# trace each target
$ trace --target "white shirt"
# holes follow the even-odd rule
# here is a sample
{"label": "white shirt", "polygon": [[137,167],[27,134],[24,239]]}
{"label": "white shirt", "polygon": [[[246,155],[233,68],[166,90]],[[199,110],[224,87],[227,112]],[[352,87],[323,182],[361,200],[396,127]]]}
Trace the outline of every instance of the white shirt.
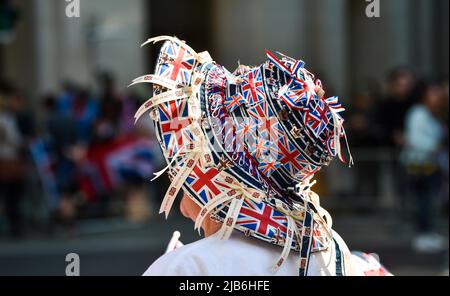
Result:
{"label": "white shirt", "polygon": [[436,117],[423,105],[415,105],[408,113],[405,122],[406,146],[403,152],[403,160],[407,163],[421,163],[425,161],[430,161],[432,156],[438,149],[443,137],[443,130],[442,126]]}
{"label": "white shirt", "polygon": [[[241,233],[234,231],[229,240],[220,240],[217,235],[213,235],[190,244],[183,246],[163,255],[152,264],[143,275],[146,276],[273,276],[298,276],[298,252],[291,251],[287,260],[281,267],[276,274],[273,274],[272,268],[280,256],[282,248],[251,237],[246,237]],[[335,247],[333,243],[329,250],[311,254],[308,275],[336,275]],[[363,275],[362,271],[358,271],[351,274]],[[340,237],[336,234],[335,239],[342,241]]]}

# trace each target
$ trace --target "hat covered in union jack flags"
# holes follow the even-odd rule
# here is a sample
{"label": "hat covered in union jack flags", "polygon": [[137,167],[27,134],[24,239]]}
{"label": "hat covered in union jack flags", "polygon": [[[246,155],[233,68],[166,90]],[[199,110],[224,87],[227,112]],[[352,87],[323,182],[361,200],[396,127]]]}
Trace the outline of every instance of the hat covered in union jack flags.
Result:
{"label": "hat covered in union jack flags", "polygon": [[306,275],[310,253],[325,250],[329,247],[331,236],[331,218],[320,205],[318,196],[311,190],[313,176],[323,166],[328,164],[336,154],[344,161],[340,147],[340,139],[345,136],[341,114],[343,109],[336,97],[325,98],[321,82],[305,68],[304,62],[281,54],[276,55],[266,50],[267,60],[258,67],[240,67],[233,73],[213,61],[207,52],[197,53],[185,43],[174,37],[160,36],[149,40],[142,45],[164,41],[157,60],[154,74],[145,75],[135,79],[132,84],[141,83],[153,83],[154,95],[140,107],[135,116],[137,121],[146,112],[154,122],[157,136],[168,165],[163,171],[156,173],[156,177],[167,171],[172,182],[159,209],[167,216],[178,193],[182,188],[202,209],[195,223],[195,228],[200,228],[205,218],[209,216],[224,223],[218,235],[223,239],[228,238],[233,229],[284,248],[282,254],[273,269],[279,269],[291,249],[300,253],[299,274]]}

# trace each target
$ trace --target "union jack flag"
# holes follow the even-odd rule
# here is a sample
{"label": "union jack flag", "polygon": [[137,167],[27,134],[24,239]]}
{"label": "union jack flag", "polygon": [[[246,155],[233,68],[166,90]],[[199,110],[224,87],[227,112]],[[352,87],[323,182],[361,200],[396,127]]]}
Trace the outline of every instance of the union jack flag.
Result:
{"label": "union jack flag", "polygon": [[285,73],[289,75],[292,75],[292,72],[290,68],[281,61],[272,53],[268,50],[266,49],[265,51],[268,58],[271,64],[275,66]]}
{"label": "union jack flag", "polygon": [[193,170],[186,180],[192,190],[196,192],[198,196],[202,199],[205,204],[215,196],[220,195],[221,191],[218,185],[218,179],[220,174],[219,170],[215,168],[203,169],[197,165]]}
{"label": "union jack flag", "polygon": [[270,177],[281,165],[281,163],[275,159],[275,158],[270,155],[262,157],[259,163],[258,168],[262,174],[263,174],[268,177]]}
{"label": "union jack flag", "polygon": [[272,117],[266,118],[260,117],[257,123],[257,126],[259,135],[268,141],[272,143],[274,143],[278,141],[279,137],[283,136],[285,134],[284,133],[281,126],[276,117]]}
{"label": "union jack flag", "polygon": [[326,129],[323,135],[324,136],[325,146],[329,155],[332,156],[336,155],[335,154],[334,139],[334,131],[330,130],[331,129]]}
{"label": "union jack flag", "polygon": [[246,228],[256,232],[264,236],[273,237],[279,228],[284,235],[287,231],[287,220],[284,214],[273,209],[272,206],[268,205],[263,202],[261,203],[257,203],[251,200],[245,200],[237,220],[236,225],[242,226]]}
{"label": "union jack flag", "polygon": [[308,160],[304,158],[304,156],[298,152],[291,142],[288,141],[286,137],[281,137],[278,145],[280,155],[279,160],[284,166],[284,168],[288,169],[290,174],[296,178],[303,179],[317,172],[321,168],[313,164]]}
{"label": "union jack flag", "polygon": [[330,108],[335,109],[337,113],[344,111],[345,111],[345,109],[340,103],[337,96],[335,96],[325,99],[325,101]]}
{"label": "union jack flag", "polygon": [[223,120],[222,127],[223,125],[222,139],[222,143],[225,151],[228,152],[233,152],[236,142],[237,139],[236,134],[236,128],[234,124],[233,120],[231,117],[227,117]]}
{"label": "union jack flag", "polygon": [[169,152],[169,157],[171,157],[182,147],[183,143],[183,129],[191,124],[191,120],[188,116],[188,106],[186,100],[176,100],[178,101],[173,101],[159,105],[159,110],[161,125],[162,137],[165,147]]}
{"label": "union jack flag", "polygon": [[260,68],[256,68],[245,75],[242,82],[242,89],[244,97],[246,101],[249,105],[252,105],[259,102],[264,100],[265,96],[264,87],[262,81],[262,76]]}
{"label": "union jack flag", "polygon": [[272,110],[266,100],[262,100],[264,101],[260,101],[258,104],[251,106],[250,105],[247,109],[248,114],[252,117],[256,119],[264,118],[273,117],[274,114],[273,114]]}
{"label": "union jack flag", "polygon": [[314,108],[308,108],[305,113],[304,118],[304,124],[310,127],[315,136],[318,137],[332,120],[330,111],[328,106],[321,100],[317,100]]}
{"label": "union jack flag", "polygon": [[280,97],[289,107],[290,108],[296,110],[302,110],[307,104],[307,102],[308,98],[311,94],[312,93],[307,91],[307,85],[304,83],[292,83],[288,88]]}
{"label": "union jack flag", "polygon": [[313,233],[312,246],[313,250],[317,250],[317,251],[321,250],[326,249],[327,245],[327,243],[326,238],[322,232],[319,228],[319,225],[316,223],[318,222],[314,222],[314,228]]}
{"label": "union jack flag", "polygon": [[304,166],[304,168],[297,176],[298,178],[303,179],[315,174],[316,173],[320,170],[320,166],[317,166],[312,164],[308,161],[302,158],[303,159],[299,161],[302,166]]}
{"label": "union jack flag", "polygon": [[305,169],[309,163],[304,159],[297,148],[284,136],[279,139],[278,143],[278,147],[280,155],[280,161],[283,165],[292,175],[296,175],[300,172]]}
{"label": "union jack flag", "polygon": [[238,151],[242,151],[242,150],[244,143],[246,143],[250,146],[254,144],[256,141],[256,137],[257,123],[254,119],[247,117],[244,118],[237,118],[236,129],[236,150]]}
{"label": "union jack flag", "polygon": [[86,160],[80,168],[80,189],[84,192],[87,197],[88,201],[92,201],[100,196],[123,185],[126,180],[130,177],[144,179],[152,173],[154,168],[153,166],[154,158],[152,150],[154,142],[149,141],[137,138],[134,136],[128,136],[119,138],[104,143],[100,143],[92,146],[87,150]]}
{"label": "union jack flag", "polygon": [[188,51],[184,48],[173,42],[166,42],[163,46],[161,50],[160,58],[159,62],[160,66],[156,70],[155,74],[171,80],[175,81],[180,84],[184,85],[188,85],[190,81],[192,72],[195,62],[195,57]]}
{"label": "union jack flag", "polygon": [[263,158],[269,151],[269,142],[266,137],[262,136],[260,136],[255,139],[257,140],[255,144],[256,145],[249,146],[248,149],[250,154],[254,157],[259,160]]}
{"label": "union jack flag", "polygon": [[246,102],[244,97],[239,93],[238,93],[225,99],[225,107],[227,108],[228,112],[232,112],[238,107]]}

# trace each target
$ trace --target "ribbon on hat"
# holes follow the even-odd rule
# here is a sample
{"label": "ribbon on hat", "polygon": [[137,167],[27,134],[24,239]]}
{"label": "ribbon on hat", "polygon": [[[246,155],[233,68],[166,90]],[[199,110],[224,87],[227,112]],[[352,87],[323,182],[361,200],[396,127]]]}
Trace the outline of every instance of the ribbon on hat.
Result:
{"label": "ribbon on hat", "polygon": [[[307,79],[303,80],[299,79],[297,73],[302,72],[306,78],[306,76],[313,77],[311,73],[304,68],[305,64],[303,61],[299,60],[294,63],[293,59],[281,54],[284,59],[290,59],[288,64],[292,64],[292,67],[288,67],[285,63],[277,58],[273,53],[266,49],[266,54],[270,62],[273,64],[290,78],[290,81],[285,85],[278,91],[278,98],[281,98],[290,108],[298,110],[304,109],[302,107],[297,105],[297,100],[293,100],[292,97],[296,97],[299,99],[305,98],[304,97],[305,92],[307,97],[306,105],[308,105],[314,96],[313,90],[315,89],[315,85],[312,79]],[[292,92],[296,95],[288,95],[288,92]],[[296,85],[293,87],[294,82]]]}
{"label": "ribbon on hat", "polygon": [[[290,253],[294,236],[296,237],[299,248],[299,275],[306,275],[307,273],[309,258],[311,250],[314,227],[313,222],[314,212],[307,202],[305,207],[300,210],[296,210],[292,211],[288,210],[286,206],[280,206],[283,202],[278,201],[277,209],[284,213],[288,223],[287,228],[286,237],[281,255],[272,268],[272,272],[276,273],[286,261]],[[297,225],[296,220],[302,225],[301,228]]]}
{"label": "ribbon on hat", "polygon": [[191,87],[185,86],[186,87],[179,88],[172,90],[164,92],[158,95],[152,97],[142,104],[135,114],[134,117],[136,123],[142,115],[146,113],[148,110],[161,104],[177,100],[184,99],[190,96],[192,92]]}
{"label": "ribbon on hat", "polygon": [[[134,117],[136,123],[142,115],[146,113],[148,110],[161,104],[182,99],[189,98],[190,113],[190,117],[194,119],[198,119],[200,110],[198,104],[196,104],[197,95],[200,89],[203,78],[198,76],[193,75],[196,82],[191,86],[185,86],[180,88],[176,88],[169,91],[164,92],[158,95],[152,97],[142,104],[135,114]],[[164,77],[156,76],[162,78]]]}
{"label": "ribbon on hat", "polygon": [[312,205],[315,210],[320,222],[326,229],[330,239],[332,236],[332,219],[330,214],[325,209],[321,207],[319,198],[318,194],[312,191],[312,187],[318,182],[315,180],[313,182],[312,178],[315,176],[311,175],[311,176],[307,178],[302,182],[296,186],[298,192],[302,193],[297,196],[301,196],[303,201],[308,204],[308,203]]}
{"label": "ribbon on hat", "polygon": [[156,180],[158,178],[167,170],[172,167],[172,165],[177,159],[178,161],[178,157],[182,155],[182,153],[192,152],[192,149],[188,149],[187,147],[189,146],[182,146],[172,158],[171,160],[164,168],[157,172],[153,172],[154,176],[151,180],[152,181]]}
{"label": "ribbon on hat", "polygon": [[[183,152],[189,151],[186,155],[183,163],[184,165],[179,167],[179,169],[177,173],[173,179],[169,188],[165,195],[160,208],[159,213],[165,213],[165,217],[167,218],[172,206],[175,199],[183,184],[194,168],[198,163],[202,156],[206,164],[211,164],[212,160],[209,154],[209,149],[206,144],[204,140],[204,136],[197,122],[193,122],[192,124],[187,127],[190,131],[197,139],[192,149],[184,148],[185,146],[181,147],[187,150]],[[170,167],[176,158],[174,157],[170,163],[161,171],[155,174],[157,178],[166,170]],[[177,152],[177,157],[179,155]]]}
{"label": "ribbon on hat", "polygon": [[196,150],[198,151],[193,151],[189,153],[184,162],[184,166],[180,168],[178,172],[174,178],[168,190],[165,195],[160,207],[159,213],[165,213],[165,217],[167,218],[176,197],[184,182],[189,175],[197,164],[201,156],[200,150]]}
{"label": "ribbon on hat", "polygon": [[136,84],[143,83],[148,83],[157,84],[172,90],[176,88],[178,84],[174,81],[158,75],[148,74],[149,75],[144,75],[134,79],[130,85],[127,86],[130,87]]}
{"label": "ribbon on hat", "polygon": [[[290,211],[287,206],[283,206],[283,202],[276,200],[278,210],[284,213],[288,223],[287,228],[286,237],[281,255],[272,268],[272,272],[276,273],[287,259],[290,253],[294,237],[295,236],[300,247],[300,256],[299,261],[301,273],[307,274],[307,264],[312,244],[314,212],[308,204],[312,204],[318,211],[321,220],[330,236],[333,236],[330,229],[331,221],[328,212],[322,209],[318,203],[318,196],[311,189],[315,182],[310,182],[311,178],[302,184],[302,190],[307,194],[305,202],[306,206],[300,210],[296,210]],[[217,207],[231,202],[221,228],[218,233],[219,239],[225,240],[229,238],[234,228],[242,206],[245,199],[249,199],[258,203],[262,201],[263,194],[259,191],[248,187],[240,183],[234,183],[231,177],[226,176],[226,187],[230,189],[222,193],[205,204],[202,208],[196,219],[194,228],[200,231],[200,228],[205,218]],[[305,227],[300,228],[297,226],[296,219]],[[321,216],[327,216],[326,222]]]}
{"label": "ribbon on hat", "polygon": [[324,100],[327,105],[328,105],[330,112],[332,116],[334,129],[333,133],[335,150],[340,160],[345,163],[346,162],[342,154],[340,143],[341,134],[345,139],[348,155],[349,153],[349,167],[351,167],[354,163],[352,155],[349,146],[348,141],[345,130],[343,126],[344,119],[338,114],[345,110],[338,101],[338,97],[331,97]]}
{"label": "ribbon on hat", "polygon": [[[290,89],[293,82],[300,83],[303,89],[299,92],[307,92],[307,100],[306,105],[310,105],[309,104],[314,95],[312,91],[310,91],[316,87],[312,82],[315,76],[304,68],[304,63],[300,61],[294,65],[292,69],[287,66],[272,53],[266,49],[265,51],[269,60],[273,64],[292,79],[289,83],[281,88],[278,95],[278,98],[282,98],[285,103],[290,107],[296,109],[300,109],[290,97],[285,98],[285,96]],[[345,110],[338,101],[338,97],[331,97],[324,100],[329,109],[333,119],[334,131],[333,133],[335,149],[337,155],[342,162],[346,163],[341,151],[340,140],[341,134],[345,138],[347,149],[349,156],[349,167],[351,167],[354,163],[350,150],[345,130],[343,127],[343,120],[339,113]],[[299,71],[303,71],[305,76],[308,76],[312,79],[303,81],[298,78],[296,74]],[[321,88],[320,81],[317,86]]]}
{"label": "ribbon on hat", "polygon": [[[186,153],[185,159],[181,164],[166,193],[162,202],[159,213],[164,213],[167,218],[174,201],[185,181],[199,161],[203,156],[206,164],[212,162],[212,157],[205,157],[205,155],[209,155],[209,151],[204,140],[204,136],[195,120],[193,123],[186,127],[197,139],[192,150],[186,145],[180,148],[172,159],[165,168],[158,172],[154,173],[155,176],[152,181],[159,177],[169,168],[170,168],[182,153]],[[155,75],[145,75],[134,79],[130,86],[140,83],[151,83],[160,85],[171,90],[158,95],[154,96],[144,103],[138,110],[135,115],[136,121],[151,108],[161,104],[181,99],[188,98],[189,115],[193,120],[201,118],[201,110],[197,96],[200,90],[204,76],[200,71],[195,71],[193,75],[191,86],[178,88],[176,82],[161,76]],[[159,36],[161,37],[151,38],[140,46],[144,46],[149,43],[154,43],[167,40],[174,42],[193,54],[197,61],[204,63],[212,61],[208,53],[204,52],[198,54],[191,48],[183,42],[176,38],[168,36]]]}
{"label": "ribbon on hat", "polygon": [[203,63],[212,62],[212,58],[210,57],[209,53],[205,51],[205,52],[198,53],[195,51],[189,46],[184,42],[175,37],[169,36],[157,36],[159,37],[154,37],[149,39],[143,43],[142,43],[141,47],[142,47],[150,43],[154,44],[158,42],[165,41],[170,41],[175,43],[186,50],[190,52],[198,62]]}
{"label": "ribbon on hat", "polygon": [[284,61],[293,65],[299,62],[300,63],[304,65],[304,62],[300,60],[297,60],[293,58],[286,55],[279,51],[276,51],[276,53],[282,57],[282,61]]}
{"label": "ribbon on hat", "polygon": [[265,49],[266,54],[270,62],[273,64],[283,72],[289,76],[293,78],[294,78],[295,75],[289,67],[288,67],[281,61],[271,52],[269,50]]}
{"label": "ribbon on hat", "polygon": [[227,214],[223,223],[222,226],[218,232],[218,238],[221,240],[227,240],[230,236],[235,226],[236,222],[244,201],[244,199],[243,195],[238,195],[236,198],[232,199],[231,203],[228,209]]}
{"label": "ribbon on hat", "polygon": [[205,76],[203,72],[198,71],[194,71],[192,78],[191,89],[191,94],[189,97],[188,101],[189,115],[192,119],[197,120],[201,118],[201,113],[200,98],[199,100],[198,95],[200,92],[201,86]]}
{"label": "ribbon on hat", "polygon": [[[313,176],[310,176],[301,183],[297,185],[297,191],[301,192],[304,201],[312,205],[316,211],[315,221],[319,222],[326,231],[329,239],[331,242],[333,239],[333,233],[332,228],[333,222],[330,214],[322,207],[321,207],[319,198],[318,194],[311,190],[312,186],[316,184],[316,180],[312,181]],[[327,267],[331,263],[333,255],[331,252],[327,265],[326,263]]]}
{"label": "ribbon on hat", "polygon": [[[244,198],[254,201],[258,203],[262,202],[263,193],[255,189],[253,189],[241,183],[234,183],[231,177],[227,176],[224,180],[227,182],[226,186],[229,190],[221,193],[221,194],[207,202],[202,208],[195,221],[194,229],[198,229],[200,232],[200,228],[208,214],[218,206],[228,203],[229,201],[241,196]],[[233,218],[235,216],[231,214],[229,218]],[[230,213],[231,205],[229,211]],[[224,221],[224,225],[226,224]]]}
{"label": "ribbon on hat", "polygon": [[[296,205],[297,209],[291,210],[280,200],[276,200],[276,207],[280,212],[284,213],[288,223],[285,243],[281,255],[272,268],[272,272],[275,273],[279,270],[288,257],[290,252],[294,236],[295,236],[300,247],[299,269],[300,275],[306,275],[308,267],[309,257],[311,250],[314,228],[313,221],[318,221],[324,228],[327,232],[329,240],[333,240],[333,233],[331,229],[332,223],[331,217],[327,211],[320,206],[319,202],[319,198],[317,194],[310,189],[317,182],[312,180],[312,176],[311,176],[297,186],[297,190],[301,192],[300,196],[304,202],[304,205]],[[298,227],[296,221],[300,222],[302,226],[301,229]],[[331,262],[331,253],[329,262],[327,265]]]}
{"label": "ribbon on hat", "polygon": [[[304,62],[300,60],[293,64],[292,68],[288,67],[271,52],[269,50],[265,49],[266,54],[270,62],[273,64],[292,79],[291,83],[295,82],[301,85],[308,90],[308,86],[306,82],[301,80],[297,76],[297,72],[301,69],[305,70],[308,74],[309,72],[304,68],[305,64]],[[282,54],[281,54],[284,58],[288,57]]]}
{"label": "ribbon on hat", "polygon": [[[282,252],[279,258],[276,262],[276,263],[272,268],[272,272],[275,273],[279,270],[288,257],[291,249],[291,247],[293,240],[294,234],[298,233],[299,232],[298,228],[297,228],[294,220],[291,216],[287,215],[286,214],[287,223],[288,221],[287,229],[286,238]],[[297,239],[300,244],[300,242],[299,237],[297,235]]]}

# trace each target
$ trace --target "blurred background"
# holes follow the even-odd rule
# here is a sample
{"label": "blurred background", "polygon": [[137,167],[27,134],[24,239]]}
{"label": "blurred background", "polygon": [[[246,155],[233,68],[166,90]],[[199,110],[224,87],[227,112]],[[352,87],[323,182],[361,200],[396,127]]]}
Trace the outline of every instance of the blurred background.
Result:
{"label": "blurred background", "polygon": [[[144,117],[134,126],[133,116],[136,109],[152,93],[149,86],[126,88],[132,79],[152,71],[158,47],[139,48],[140,43],[153,35],[175,35],[199,52],[207,49],[218,63],[233,71],[239,63],[256,66],[265,60],[264,49],[277,50],[305,61],[308,68],[322,80],[328,95],[338,95],[346,107],[346,127],[356,166],[350,169],[336,160],[319,174],[316,187],[323,205],[334,217],[334,227],[346,241],[351,249],[377,253],[386,267],[395,275],[448,275],[448,163],[448,136],[449,2],[445,0],[380,0],[380,18],[369,18],[366,14],[367,1],[361,0],[258,0],[203,0],[191,1],[97,0],[81,1],[40,0],[28,1],[0,0],[0,275],[65,275],[65,254],[75,252],[81,256],[81,275],[140,275],[163,252],[174,230],[181,230],[181,239],[185,244],[200,238],[193,230],[193,224],[174,210],[166,223],[157,213],[169,181],[164,177],[150,183],[152,173],[164,166],[159,147],[154,139],[150,119]],[[71,2],[79,2],[79,14],[69,18],[66,13]]]}

